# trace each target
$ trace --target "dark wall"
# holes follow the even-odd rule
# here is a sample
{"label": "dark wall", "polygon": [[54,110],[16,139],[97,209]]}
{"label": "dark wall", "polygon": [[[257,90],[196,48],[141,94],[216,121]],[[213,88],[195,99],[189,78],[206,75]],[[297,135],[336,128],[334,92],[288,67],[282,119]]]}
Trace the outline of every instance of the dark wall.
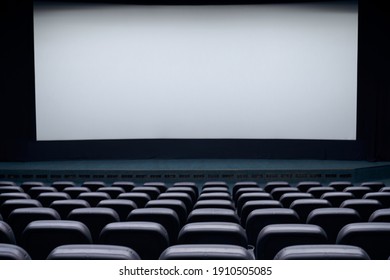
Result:
{"label": "dark wall", "polygon": [[[68,159],[163,158],[297,158],[390,160],[390,115],[387,111],[390,109],[388,73],[389,28],[389,9],[378,0],[359,1],[359,38],[358,93],[358,141],[254,140],[131,140],[48,142],[36,142],[35,137],[33,35],[32,0],[7,0],[1,2],[1,27],[5,38],[2,51],[2,68],[4,72],[1,93],[0,125],[1,129],[0,146],[0,161]],[[212,3],[208,1],[188,1],[184,3]],[[290,1],[249,1],[245,2],[294,2]],[[214,3],[231,3],[234,1],[214,1]],[[152,1],[168,3],[162,0]],[[147,2],[139,0],[138,4]],[[243,3],[238,0],[233,3]]]}

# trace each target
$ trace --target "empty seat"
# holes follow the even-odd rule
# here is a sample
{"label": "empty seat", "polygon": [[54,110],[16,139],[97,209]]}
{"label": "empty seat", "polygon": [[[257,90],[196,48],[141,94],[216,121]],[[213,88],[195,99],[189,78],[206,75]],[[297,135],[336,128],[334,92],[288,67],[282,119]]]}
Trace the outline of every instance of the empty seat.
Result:
{"label": "empty seat", "polygon": [[17,186],[0,186],[0,194],[7,193],[22,193],[24,192],[22,188]]}
{"label": "empty seat", "polygon": [[175,192],[170,192],[166,193],[163,193],[158,196],[158,200],[169,200],[174,199],[182,201],[185,205],[187,210],[187,212],[191,211],[193,206],[193,201],[190,195],[185,193]]}
{"label": "empty seat", "polygon": [[231,195],[229,193],[223,192],[217,192],[213,193],[201,193],[198,198],[198,201],[205,200],[220,200],[222,199],[231,201],[232,199]]}
{"label": "empty seat", "polygon": [[118,214],[113,209],[107,208],[94,207],[92,208],[80,208],[72,210],[69,214],[67,219],[81,222],[88,227],[89,231],[90,231],[93,242],[95,243],[99,240],[99,236],[101,231],[107,224],[120,221]]}
{"label": "empty seat", "polygon": [[288,182],[280,181],[276,181],[272,182],[269,182],[265,185],[264,190],[269,193],[271,193],[273,189],[281,187],[291,187],[289,183]]}
{"label": "empty seat", "polygon": [[291,203],[290,208],[294,210],[299,216],[302,222],[306,222],[306,220],[311,211],[318,208],[323,208],[332,207],[332,206],[327,200],[321,199],[298,199]]}
{"label": "empty seat", "polygon": [[228,186],[226,182],[222,181],[208,181],[210,182],[205,182],[202,187],[202,189],[210,187],[225,187],[227,188]]}
{"label": "empty seat", "polygon": [[248,215],[254,210],[260,209],[271,208],[281,208],[283,207],[281,203],[279,201],[275,200],[255,200],[253,201],[249,201],[244,204],[241,211],[240,222],[241,220],[241,225],[245,227]]}
{"label": "empty seat", "polygon": [[359,214],[353,209],[345,208],[321,208],[317,209],[314,209],[309,215],[307,219],[307,224],[314,224],[320,226],[327,233],[328,239],[330,243],[335,243],[338,234],[341,229],[346,225],[350,223],[355,223],[361,221]]}
{"label": "empty seat", "polygon": [[16,186],[16,183],[12,181],[0,181],[0,186]]}
{"label": "empty seat", "polygon": [[371,222],[386,222],[390,223],[390,208],[386,208],[388,209],[380,209],[373,212],[370,217],[368,221]]}
{"label": "empty seat", "polygon": [[51,220],[53,221],[34,221],[28,224],[22,235],[22,247],[28,252],[32,259],[39,259],[41,260],[46,259],[50,252],[57,247],[61,245],[72,244],[90,244],[92,241],[90,233],[88,229],[84,224],[77,221]]}
{"label": "empty seat", "polygon": [[99,188],[104,187],[106,187],[106,184],[104,182],[98,181],[88,181],[84,182],[81,186],[84,187],[86,187],[92,192],[96,192]]}
{"label": "empty seat", "polygon": [[239,223],[239,219],[237,214],[236,214],[234,210],[229,209],[217,208],[199,208],[201,209],[196,209],[191,212],[188,216],[187,221],[187,223],[200,222],[226,222]]}
{"label": "empty seat", "polygon": [[300,223],[299,217],[295,211],[291,209],[279,208],[269,208],[263,209],[253,210],[249,215],[247,219],[246,226],[246,231],[248,239],[249,244],[255,245],[257,237],[260,231],[266,226],[272,224],[287,224]]}
{"label": "empty seat", "polygon": [[66,188],[69,187],[74,187],[75,185],[75,183],[71,181],[58,181],[54,182],[50,185],[53,187],[58,191],[61,192]]}
{"label": "empty seat", "polygon": [[286,247],[294,245],[315,244],[324,244],[328,243],[326,234],[320,226],[304,224],[274,224],[266,226],[262,229],[257,238],[255,252],[256,259],[263,260],[261,259],[272,260],[279,251]]}
{"label": "empty seat", "polygon": [[114,245],[92,244],[80,244],[78,245],[63,245],[56,248],[51,252],[47,258],[49,260],[139,260],[140,258],[138,254],[133,250],[127,247]]}
{"label": "empty seat", "polygon": [[380,192],[390,192],[390,186],[384,186],[386,187],[382,187],[380,190]]}
{"label": "empty seat", "polygon": [[337,239],[337,243],[341,244],[357,246],[361,248],[367,252],[371,259],[378,260],[384,260],[389,258],[390,252],[390,223],[377,223],[372,222],[368,223],[355,223],[349,224],[342,228],[339,233]]}
{"label": "empty seat", "polygon": [[175,245],[167,248],[160,256],[159,260],[253,260],[254,258],[253,254],[250,253],[250,251],[243,247],[235,245],[222,244],[182,244],[180,245]]}
{"label": "empty seat", "polygon": [[349,187],[346,187],[344,190],[344,192],[348,192],[353,194],[356,198],[360,199],[361,198],[367,193],[372,192],[371,189],[372,188],[361,186],[353,186]]}
{"label": "empty seat", "polygon": [[188,215],[187,209],[185,205],[181,200],[173,199],[166,199],[162,200],[153,200],[148,202],[145,206],[147,208],[168,208],[174,210],[178,216],[180,221],[180,225],[184,225],[187,219],[187,213]]}
{"label": "empty seat", "polygon": [[199,190],[197,185],[195,184],[197,183],[191,182],[177,182],[173,184],[173,187],[189,187],[193,189],[196,195],[197,198],[199,194]]}
{"label": "empty seat", "polygon": [[4,221],[0,221],[0,243],[12,244],[16,244],[15,237],[11,227],[5,222]]}
{"label": "empty seat", "polygon": [[335,192],[335,189],[332,187],[328,187],[323,186],[319,187],[313,187],[306,191],[311,194],[312,194],[314,198],[321,198],[321,196],[325,193],[331,192]]}
{"label": "empty seat", "polygon": [[147,182],[143,184],[143,186],[150,187],[156,187],[160,192],[161,193],[165,192],[167,189],[167,187],[165,183],[163,182]]}
{"label": "empty seat", "polygon": [[238,215],[241,215],[241,211],[244,204],[249,201],[262,200],[273,200],[271,195],[268,193],[251,192],[249,193],[245,193],[241,195],[238,199],[236,204],[237,208],[237,211]]}
{"label": "empty seat", "polygon": [[12,199],[6,201],[2,204],[0,208],[0,212],[3,217],[4,220],[7,221],[9,214],[14,210],[20,208],[38,207],[42,207],[42,205],[39,201],[31,199]]}
{"label": "empty seat", "polygon": [[2,193],[4,194],[0,194],[0,207],[6,200],[15,199],[30,199],[31,197],[26,193]]}
{"label": "empty seat", "polygon": [[234,198],[238,190],[248,188],[260,188],[260,186],[255,182],[249,181],[247,182],[239,182],[235,183],[232,190],[232,194]]}
{"label": "empty seat", "polygon": [[390,193],[384,192],[370,192],[372,193],[368,193],[363,196],[364,199],[374,199],[380,202],[384,208],[389,208],[390,206]]}
{"label": "empty seat", "polygon": [[135,186],[136,185],[132,182],[126,181],[117,181],[111,184],[112,187],[118,187],[122,188],[125,192],[130,192]]}
{"label": "empty seat", "polygon": [[106,193],[100,192],[89,192],[85,193],[82,193],[78,195],[77,199],[81,199],[87,201],[91,206],[92,207],[96,207],[99,202],[103,200],[110,199],[111,199],[110,195]]}
{"label": "empty seat", "polygon": [[353,186],[353,184],[351,182],[347,181],[334,181],[336,182],[332,182],[328,184],[329,187],[333,187],[336,191],[342,191],[347,187]]}
{"label": "empty seat", "polygon": [[145,193],[133,193],[129,192],[131,193],[125,193],[121,194],[116,198],[119,199],[124,199],[133,201],[136,204],[138,208],[143,208],[146,204],[146,203],[150,201],[151,199],[149,195]]}
{"label": "empty seat", "polygon": [[242,188],[236,191],[235,195],[233,197],[234,202],[238,202],[237,201],[242,194],[247,193],[259,192],[263,193],[265,191],[259,187],[250,187],[252,188],[246,187],[248,188]]}
{"label": "empty seat", "polygon": [[0,260],[31,260],[31,259],[27,252],[22,248],[16,245],[12,244],[10,244],[0,243]]}
{"label": "empty seat", "polygon": [[312,187],[321,187],[322,185],[321,183],[313,181],[314,182],[309,181],[305,181],[303,182],[299,182],[296,187],[302,192],[306,192]]}
{"label": "empty seat", "polygon": [[49,208],[51,208],[55,209],[61,217],[61,219],[66,219],[71,211],[78,208],[86,208],[90,207],[90,205],[87,201],[79,199],[72,199],[68,200],[61,200],[53,201]]}
{"label": "empty seat", "polygon": [[180,227],[180,222],[179,218],[177,214],[174,210],[167,208],[142,208],[140,209],[135,209],[128,215],[127,220],[130,221],[144,221],[155,222],[161,224],[166,230],[168,234],[171,245],[176,242],[177,237]]}
{"label": "empty seat", "polygon": [[47,207],[49,207],[50,206],[52,202],[59,200],[66,200],[71,199],[70,195],[64,192],[53,192],[49,193],[41,193],[36,199],[41,202],[42,206]]}
{"label": "empty seat", "polygon": [[354,246],[346,245],[324,244],[317,244],[313,245],[295,245],[286,247],[277,253],[274,259],[277,260],[368,260],[370,259],[367,253],[362,249],[358,247]]}
{"label": "empty seat", "polygon": [[44,183],[43,182],[33,181],[25,181],[27,182],[23,182],[20,186],[24,191],[25,192],[26,192],[33,187],[40,187],[44,186]]}
{"label": "empty seat", "polygon": [[330,202],[333,207],[338,207],[346,200],[355,198],[353,194],[348,192],[331,192],[327,193],[324,193],[321,197],[321,199],[325,199]]}
{"label": "empty seat", "polygon": [[186,225],[180,230],[178,238],[178,244],[224,244],[237,245],[246,248],[248,244],[246,235],[244,229],[240,225],[236,223],[220,222],[198,222],[196,223],[190,223]]}
{"label": "empty seat", "polygon": [[53,187],[44,186],[40,187],[33,187],[26,192],[32,197],[30,198],[36,199],[41,193],[56,192],[58,191]]}
{"label": "empty seat", "polygon": [[345,208],[351,208],[355,210],[359,213],[360,216],[362,221],[368,221],[369,218],[373,212],[379,209],[383,208],[380,202],[376,200],[370,199],[351,199],[343,202],[340,207]]}
{"label": "empty seat", "polygon": [[53,209],[49,208],[37,207],[33,207],[31,208],[24,208],[16,209],[12,211],[8,218],[8,223],[11,227],[14,233],[16,241],[20,244],[21,240],[22,234],[25,228],[30,222],[40,220],[60,220],[61,218],[57,211]]}
{"label": "empty seat", "polygon": [[132,192],[137,193],[144,193],[148,194],[151,198],[152,200],[157,198],[160,194],[161,192],[157,187],[151,186],[138,186],[133,188]]}
{"label": "empty seat", "polygon": [[223,200],[204,200],[196,202],[193,208],[193,209],[208,208],[217,208],[230,209],[234,210],[235,209],[234,205],[232,201],[221,199]]}
{"label": "empty seat", "polygon": [[119,216],[121,222],[122,221],[126,221],[127,217],[131,211],[132,211],[137,208],[137,206],[134,201],[123,199],[110,199],[106,200],[103,200],[98,203],[97,207],[103,207],[110,208],[116,211]]}
{"label": "empty seat", "polygon": [[97,192],[103,192],[109,194],[111,198],[115,199],[116,198],[122,193],[125,193],[124,189],[120,187],[102,187],[98,189]]}
{"label": "empty seat", "polygon": [[271,192],[272,197],[276,200],[279,200],[282,195],[288,193],[298,193],[300,192],[297,188],[293,187],[280,187],[278,188],[274,188]]}
{"label": "empty seat", "polygon": [[203,195],[203,193],[207,193],[222,192],[222,193],[224,192],[230,194],[228,187],[205,187],[207,188],[203,188],[201,192]]}
{"label": "empty seat", "polygon": [[166,193],[171,193],[171,192],[175,193],[179,192],[180,193],[184,193],[188,194],[191,198],[194,203],[197,199],[197,195],[193,188],[189,187],[180,187],[174,186],[172,187],[167,189]]}
{"label": "empty seat", "polygon": [[314,198],[312,194],[308,193],[295,192],[291,193],[286,193],[281,196],[279,200],[284,207],[289,208],[292,202],[298,199],[312,199]]}
{"label": "empty seat", "polygon": [[140,222],[132,221],[130,222],[120,222],[108,224],[102,231],[100,237],[100,243],[107,244],[125,246],[130,248],[137,252],[141,259],[158,259],[161,254],[170,244],[168,234],[165,229],[161,224],[153,222]]}
{"label": "empty seat", "polygon": [[382,182],[365,182],[361,183],[361,186],[368,187],[374,192],[378,192],[381,188],[385,187],[385,184]]}
{"label": "empty seat", "polygon": [[69,194],[72,199],[75,199],[82,193],[90,192],[89,188],[85,187],[67,187],[62,191],[64,192],[68,194]]}

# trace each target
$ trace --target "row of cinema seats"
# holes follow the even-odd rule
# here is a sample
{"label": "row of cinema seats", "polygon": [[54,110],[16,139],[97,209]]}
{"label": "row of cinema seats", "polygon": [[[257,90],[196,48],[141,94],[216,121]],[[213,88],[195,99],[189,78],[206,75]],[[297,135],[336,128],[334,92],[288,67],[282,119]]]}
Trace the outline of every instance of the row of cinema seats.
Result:
{"label": "row of cinema seats", "polygon": [[334,182],[324,186],[317,182],[302,182],[294,186],[284,182],[270,182],[262,186],[254,182],[239,182],[231,186],[223,182],[207,182],[199,186],[190,182],[176,183],[169,187],[160,182],[139,185],[129,182],[116,182],[108,186],[103,182],[88,182],[78,185],[72,182],[55,182],[49,185],[39,182],[24,182],[18,185],[13,182],[0,182],[0,259],[294,259],[390,259],[390,188],[379,182],[363,183],[355,186],[348,182]]}

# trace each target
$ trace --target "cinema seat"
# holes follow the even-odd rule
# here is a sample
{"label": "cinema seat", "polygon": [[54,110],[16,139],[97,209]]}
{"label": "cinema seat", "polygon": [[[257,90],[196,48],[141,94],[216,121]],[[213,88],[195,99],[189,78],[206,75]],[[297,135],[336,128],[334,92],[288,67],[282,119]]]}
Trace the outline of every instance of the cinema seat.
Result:
{"label": "cinema seat", "polygon": [[264,227],[258,235],[255,248],[255,257],[259,260],[272,260],[280,250],[286,247],[294,245],[315,244],[325,244],[328,242],[326,234],[322,228],[316,225],[300,224],[272,224]]}
{"label": "cinema seat", "polygon": [[291,203],[290,208],[294,210],[299,216],[302,222],[306,222],[307,217],[310,213],[313,210],[319,208],[327,208],[332,206],[327,200],[321,199],[298,199]]}
{"label": "cinema seat", "polygon": [[298,199],[312,199],[314,198],[312,194],[308,193],[295,192],[291,193],[286,193],[281,196],[279,200],[284,207],[289,208],[292,202]]}
{"label": "cinema seat", "polygon": [[99,243],[103,244],[118,245],[128,247],[134,250],[144,260],[149,260],[158,259],[162,252],[170,245],[168,233],[161,224],[153,222],[144,222],[132,221],[130,222],[120,222],[108,224],[101,232],[100,236]]}
{"label": "cinema seat", "polygon": [[33,187],[41,187],[45,186],[43,182],[35,181],[27,181],[23,182],[20,186],[24,191],[24,192],[28,192],[28,190],[29,190]]}
{"label": "cinema seat", "polygon": [[76,199],[80,194],[84,193],[91,192],[89,188],[85,187],[67,187],[62,191],[70,195],[71,199]]}
{"label": "cinema seat", "polygon": [[354,199],[355,197],[352,193],[346,192],[331,192],[327,193],[324,193],[321,197],[321,199],[324,199],[330,202],[333,207],[338,207],[346,200],[350,199]]}
{"label": "cinema seat", "polygon": [[240,222],[243,227],[247,226],[246,225],[247,218],[249,215],[253,210],[269,208],[281,208],[283,207],[281,203],[279,201],[275,200],[258,200],[253,201],[249,201],[244,204],[242,208],[241,213]]}
{"label": "cinema seat", "polygon": [[372,193],[368,193],[363,196],[363,199],[372,199],[376,200],[380,202],[384,208],[390,208],[390,193],[386,192],[370,192]]}
{"label": "cinema seat", "polygon": [[145,193],[135,193],[129,192],[131,193],[125,193],[121,194],[116,198],[119,199],[124,199],[133,201],[137,206],[138,208],[142,208],[145,207],[146,203],[150,201],[151,199],[149,195]]}
{"label": "cinema seat", "polygon": [[144,193],[148,194],[151,198],[153,200],[157,198],[160,194],[161,192],[158,187],[152,186],[135,186],[131,192],[136,193]]}
{"label": "cinema seat", "polygon": [[282,181],[272,181],[274,182],[269,182],[265,185],[264,190],[269,193],[271,193],[273,189],[281,187],[291,187],[291,186],[288,182]]}
{"label": "cinema seat", "polygon": [[104,183],[106,182],[98,181],[88,181],[84,182],[81,186],[84,187],[86,187],[92,192],[96,192],[99,188],[108,186]]}
{"label": "cinema seat", "polygon": [[117,198],[120,194],[125,193],[124,189],[120,187],[102,187],[98,189],[97,192],[101,192],[109,194],[112,199],[113,199]]}
{"label": "cinema seat", "polygon": [[107,224],[121,221],[118,215],[113,209],[107,208],[93,207],[91,208],[80,208],[72,210],[69,214],[67,218],[69,220],[79,221],[80,222],[87,226],[91,234],[92,240],[94,243],[98,243],[100,232]]}
{"label": "cinema seat", "polygon": [[177,243],[180,244],[224,244],[237,245],[246,248],[248,245],[247,237],[244,229],[240,225],[236,223],[220,222],[198,222],[196,223],[191,223],[187,224],[180,230]]}
{"label": "cinema seat", "polygon": [[81,199],[87,201],[90,205],[92,207],[96,207],[99,202],[103,200],[110,199],[111,199],[110,195],[106,193],[100,192],[89,192],[85,193],[82,193],[78,195],[77,199]]}
{"label": "cinema seat", "polygon": [[187,219],[187,209],[185,205],[181,200],[173,199],[164,199],[162,200],[154,200],[150,201],[146,204],[145,208],[167,208],[171,209],[175,211],[179,219],[180,223],[181,226],[185,224]]}
{"label": "cinema seat", "polygon": [[344,192],[348,192],[353,194],[355,197],[355,198],[359,199],[363,197],[366,194],[372,191],[370,187],[358,186],[352,186],[350,187],[346,187],[344,190]]}
{"label": "cinema seat", "polygon": [[62,192],[65,188],[70,187],[75,187],[75,183],[71,181],[56,181],[51,184],[51,186],[55,188],[57,191]]}
{"label": "cinema seat", "polygon": [[335,181],[328,184],[329,187],[333,187],[337,192],[342,191],[347,187],[353,186],[353,184],[349,181]]}
{"label": "cinema seat", "polygon": [[131,211],[132,211],[137,208],[137,206],[134,201],[123,199],[110,199],[106,200],[103,200],[98,203],[97,207],[103,207],[110,208],[116,211],[119,216],[121,222],[122,221],[126,221],[127,217]]}
{"label": "cinema seat", "polygon": [[216,208],[199,208],[201,209],[196,209],[191,212],[188,216],[187,221],[187,223],[202,222],[226,222],[239,223],[239,218],[235,211],[230,209]]}
{"label": "cinema seat", "polygon": [[11,227],[5,222],[4,221],[0,221],[0,243],[12,244],[16,244],[16,242],[14,234]]}
{"label": "cinema seat", "polygon": [[390,254],[390,223],[370,222],[365,223],[355,223],[349,224],[343,227],[340,231],[337,238],[337,244],[341,244],[357,246],[361,248],[367,252],[371,259],[378,260],[383,260],[387,259]]}
{"label": "cinema seat", "polygon": [[202,189],[201,194],[208,193],[214,193],[218,192],[222,193],[226,193],[230,194],[228,187],[213,187],[209,186],[211,187],[206,187]]}
{"label": "cinema seat", "polygon": [[233,197],[234,202],[237,203],[237,201],[242,194],[247,193],[253,193],[257,192],[264,193],[264,190],[259,187],[250,187],[252,188],[246,187],[248,188],[242,188],[236,191],[235,195]]}
{"label": "cinema seat", "polygon": [[368,221],[371,222],[385,222],[390,223],[390,208],[385,208],[387,209],[380,209],[373,212],[370,217]]}
{"label": "cinema seat", "polygon": [[390,192],[390,186],[384,186],[386,187],[382,187],[380,190],[380,192]]}
{"label": "cinema seat", "polygon": [[196,195],[197,198],[199,194],[199,190],[197,185],[195,184],[197,183],[191,182],[178,182],[174,183],[172,187],[189,187],[193,189]]}
{"label": "cinema seat", "polygon": [[385,184],[382,182],[365,182],[361,183],[361,186],[368,187],[370,188],[372,192],[376,192],[380,191],[381,188],[385,187]]}
{"label": "cinema seat", "polygon": [[0,208],[0,212],[3,217],[4,220],[7,221],[9,214],[14,210],[20,208],[40,207],[42,207],[42,205],[38,200],[30,199],[12,199],[6,201],[2,204]]}
{"label": "cinema seat", "polygon": [[6,200],[15,199],[31,199],[31,197],[26,193],[2,193],[4,194],[0,194],[0,207]]}
{"label": "cinema seat", "polygon": [[16,183],[12,181],[0,181],[0,186],[16,186]]}
{"label": "cinema seat", "polygon": [[160,200],[169,200],[173,199],[182,201],[185,205],[188,213],[189,212],[192,210],[194,201],[192,199],[190,195],[186,193],[176,192],[170,192],[166,193],[163,193],[159,195],[157,199]]}
{"label": "cinema seat", "polygon": [[304,182],[300,182],[295,186],[302,192],[307,192],[310,188],[315,187],[320,187],[323,185],[319,182],[313,181],[302,181]]}
{"label": "cinema seat", "polygon": [[0,260],[31,260],[31,259],[27,252],[22,248],[16,245],[12,244],[10,244],[0,243]]}
{"label": "cinema seat", "polygon": [[236,206],[238,215],[241,216],[242,207],[243,207],[246,202],[250,201],[269,200],[273,200],[272,196],[268,193],[254,192],[248,192],[250,193],[245,193],[240,196],[237,201]]}
{"label": "cinema seat", "polygon": [[253,260],[254,258],[253,254],[247,249],[243,247],[235,245],[222,244],[186,244],[182,245],[175,245],[167,248],[160,256],[159,260]]}
{"label": "cinema seat", "polygon": [[61,220],[43,221],[34,221],[27,225],[22,235],[22,247],[28,252],[32,259],[42,260],[46,259],[50,252],[57,247],[61,245],[72,244],[88,244],[92,243],[92,239],[89,230],[84,224],[77,221],[67,221]]}
{"label": "cinema seat", "polygon": [[184,187],[175,186],[168,188],[166,191],[166,193],[172,193],[170,192],[177,193],[183,193],[188,194],[191,198],[191,199],[194,203],[197,199],[197,194],[194,190],[193,188],[189,187]]}
{"label": "cinema seat", "polygon": [[247,219],[246,226],[246,232],[248,239],[249,244],[254,245],[256,244],[256,240],[260,232],[265,226],[273,224],[291,224],[295,223],[297,224],[301,222],[298,215],[295,211],[291,209],[279,208],[269,208],[263,209],[253,210],[249,215]]}
{"label": "cinema seat", "polygon": [[180,228],[180,222],[179,218],[177,214],[174,210],[167,208],[142,208],[140,209],[135,209],[127,216],[127,221],[142,221],[155,222],[161,224],[166,230],[169,236],[170,244],[174,244],[176,242],[178,233]]}
{"label": "cinema seat", "polygon": [[58,191],[53,187],[43,186],[41,187],[33,187],[27,191],[31,198],[36,199],[41,193],[56,192]]}
{"label": "cinema seat", "polygon": [[21,245],[21,239],[23,231],[30,222],[40,220],[60,220],[61,218],[57,211],[53,209],[49,208],[37,207],[30,208],[22,208],[16,209],[10,213],[8,219],[8,223],[12,229],[14,233],[16,241]]}
{"label": "cinema seat", "polygon": [[143,184],[143,186],[150,187],[154,187],[158,188],[158,191],[159,189],[160,193],[162,193],[166,191],[168,187],[167,186],[164,182],[147,182]]}
{"label": "cinema seat", "polygon": [[140,258],[138,254],[133,250],[127,247],[114,245],[92,244],[79,244],[77,245],[63,245],[56,248],[51,252],[47,258],[49,260],[139,260]]}
{"label": "cinema seat", "polygon": [[52,203],[53,202],[59,200],[67,200],[71,199],[70,195],[64,192],[51,192],[47,193],[40,193],[36,199],[41,203],[43,207],[49,207]]}
{"label": "cinema seat", "polygon": [[17,186],[0,186],[0,194],[7,193],[22,193],[24,192],[22,188]]}
{"label": "cinema seat", "polygon": [[251,181],[243,181],[235,183],[232,189],[232,194],[234,198],[235,196],[237,191],[241,189],[250,188],[260,188],[260,187],[257,182]]}
{"label": "cinema seat", "polygon": [[61,219],[66,219],[71,211],[78,208],[88,208],[91,206],[90,205],[87,201],[79,199],[71,199],[69,200],[61,200],[53,201],[49,208],[51,208],[57,211],[58,213],[61,217]]}
{"label": "cinema seat", "polygon": [[222,181],[207,181],[209,182],[205,182],[202,187],[202,190],[209,187],[223,187],[228,188],[228,186],[226,182]]}
{"label": "cinema seat", "polygon": [[362,222],[368,221],[368,220],[372,213],[379,209],[383,208],[380,202],[376,200],[372,199],[351,199],[343,202],[340,207],[343,208],[351,208],[355,210],[359,213]]}
{"label": "cinema seat", "polygon": [[223,200],[225,199],[219,200],[215,199],[213,200],[207,200],[197,201],[194,205],[193,209],[210,208],[217,208],[230,209],[235,210],[235,208],[233,202],[229,200]]}
{"label": "cinema seat", "polygon": [[343,245],[325,244],[327,245],[319,244],[313,245],[297,245],[285,247],[285,248],[278,252],[274,259],[275,260],[368,260],[370,259],[367,253],[362,249],[355,246]]}
{"label": "cinema seat", "polygon": [[118,187],[122,188],[125,192],[131,192],[131,190],[135,187],[135,183],[127,181],[116,181],[111,184],[112,187]]}
{"label": "cinema seat", "polygon": [[229,193],[225,192],[213,192],[209,193],[201,193],[198,198],[198,201],[205,200],[214,200],[218,199],[222,200],[222,199],[231,201],[232,199],[231,195]]}
{"label": "cinema seat", "polygon": [[335,189],[332,187],[320,186],[322,187],[313,187],[308,190],[307,189],[307,194],[308,193],[312,194],[314,198],[321,198],[321,196],[325,193],[331,192],[335,192]]}
{"label": "cinema seat", "polygon": [[329,243],[335,243],[339,232],[346,224],[352,223],[361,222],[360,215],[354,209],[344,208],[320,208],[318,209],[314,209],[309,215],[307,219],[307,223],[317,225],[321,227],[326,233],[328,237]]}
{"label": "cinema seat", "polygon": [[279,200],[283,194],[290,193],[298,193],[300,192],[299,189],[298,189],[294,187],[280,187],[278,188],[274,188],[270,193],[275,200]]}

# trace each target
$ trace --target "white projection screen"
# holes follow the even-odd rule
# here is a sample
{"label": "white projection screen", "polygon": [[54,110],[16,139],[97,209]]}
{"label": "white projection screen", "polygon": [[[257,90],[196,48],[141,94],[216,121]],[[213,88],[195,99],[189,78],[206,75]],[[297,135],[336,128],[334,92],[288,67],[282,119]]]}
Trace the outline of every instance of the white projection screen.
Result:
{"label": "white projection screen", "polygon": [[34,34],[37,140],[146,139],[289,139],[356,140],[357,112],[357,80],[358,12],[357,4],[333,2],[334,3],[312,3],[240,5],[132,5],[120,4],[36,3],[34,7]]}

